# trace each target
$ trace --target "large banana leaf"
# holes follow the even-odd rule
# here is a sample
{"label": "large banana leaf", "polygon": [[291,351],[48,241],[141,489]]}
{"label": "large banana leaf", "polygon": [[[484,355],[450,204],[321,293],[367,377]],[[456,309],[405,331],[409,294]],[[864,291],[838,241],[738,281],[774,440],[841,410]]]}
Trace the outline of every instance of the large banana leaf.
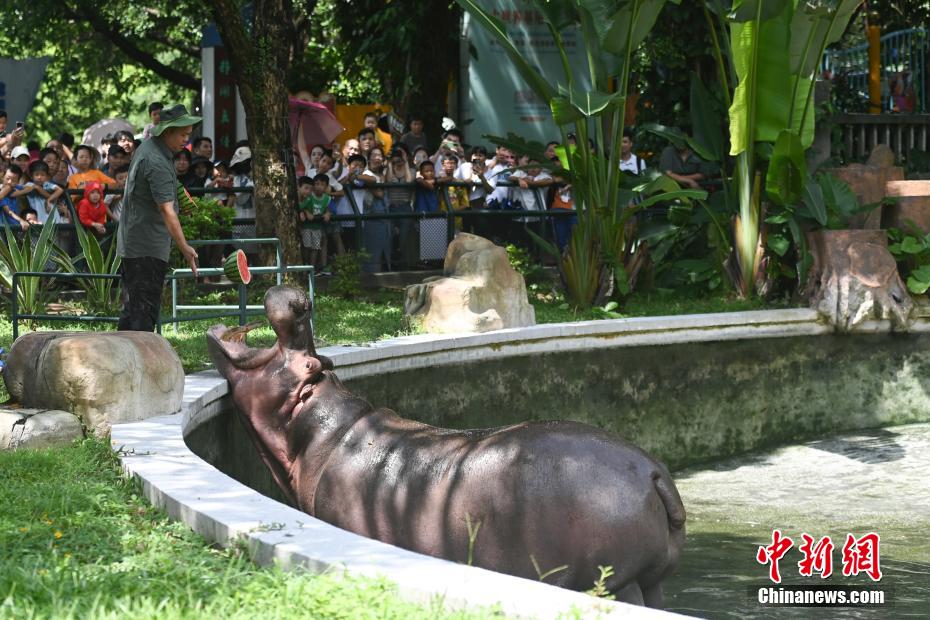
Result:
{"label": "large banana leaf", "polygon": [[718,104],[714,96],[705,86],[698,73],[692,75],[690,94],[691,116],[693,131],[693,142],[700,147],[694,149],[704,160],[716,162],[723,162],[725,153],[723,135],[723,130],[720,123],[721,116]]}
{"label": "large banana leaf", "polygon": [[790,91],[789,52],[790,30],[790,12],[787,4],[777,16],[763,21],[757,20],[731,24],[731,44],[734,63],[739,81],[729,113],[730,121],[731,145],[730,154],[734,156],[751,149],[754,142],[761,141],[774,142],[781,131],[789,126],[789,120],[793,106],[787,95]]}
{"label": "large banana leaf", "polygon": [[809,148],[814,140],[814,107],[813,94],[814,80],[826,47],[841,38],[853,14],[863,0],[807,0],[799,2],[795,0],[797,6],[791,20],[790,69],[792,74],[791,99],[793,106],[790,118],[790,128],[799,135],[804,148]]}
{"label": "large banana leaf", "polygon": [[841,38],[857,8],[862,4],[863,0],[806,0],[799,2],[795,0],[797,5],[791,23],[791,70],[793,74],[808,77],[813,76],[820,66],[824,49]]}
{"label": "large banana leaf", "polygon": [[783,206],[796,203],[801,199],[804,183],[807,176],[806,160],[804,148],[798,135],[791,131],[787,130],[781,132],[775,144],[772,156],[769,165],[766,180],[766,193],[775,203]]}
{"label": "large banana leaf", "polygon": [[[731,11],[727,17],[733,23],[742,23],[752,21],[758,19],[764,21],[775,17],[784,11],[787,6],[792,4],[792,0],[734,0]],[[795,5],[798,0],[794,0]]]}
{"label": "large banana leaf", "polygon": [[552,99],[550,103],[554,120],[557,125],[563,125],[572,123],[602,114],[615,108],[619,105],[622,99],[622,93],[605,93],[578,87],[574,84],[571,90],[560,87],[560,94]]}
{"label": "large banana leaf", "polygon": [[[579,3],[587,5],[597,20],[598,28],[601,38],[601,46],[603,50],[618,56],[625,56],[627,49],[634,50],[642,43],[653,27],[666,1],[679,5],[681,0],[622,0],[618,1],[590,0],[578,0]],[[632,29],[628,26],[632,20]],[[593,5],[600,5],[597,9]]]}

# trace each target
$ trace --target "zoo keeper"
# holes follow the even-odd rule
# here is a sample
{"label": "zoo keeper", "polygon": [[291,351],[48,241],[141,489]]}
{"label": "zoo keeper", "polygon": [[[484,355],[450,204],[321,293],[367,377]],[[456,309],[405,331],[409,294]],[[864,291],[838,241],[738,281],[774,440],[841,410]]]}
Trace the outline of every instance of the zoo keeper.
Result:
{"label": "zoo keeper", "polygon": [[118,325],[118,330],[153,331],[158,320],[165,277],[167,271],[172,238],[196,277],[198,253],[186,241],[177,213],[178,182],[173,162],[173,154],[181,150],[190,138],[193,126],[201,121],[200,117],[189,115],[186,108],[181,104],[162,110],[160,121],[151,129],[152,137],[144,141],[133,156],[124,192],[123,207],[117,235],[117,252],[121,259],[122,308]]}

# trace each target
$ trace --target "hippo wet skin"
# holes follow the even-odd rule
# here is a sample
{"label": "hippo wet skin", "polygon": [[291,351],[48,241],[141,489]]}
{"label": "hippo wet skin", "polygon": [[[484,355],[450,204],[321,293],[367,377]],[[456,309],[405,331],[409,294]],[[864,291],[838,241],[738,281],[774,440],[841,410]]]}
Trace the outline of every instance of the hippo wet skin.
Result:
{"label": "hippo wet skin", "polygon": [[310,303],[302,290],[278,285],[266,293],[265,310],[279,341],[269,349],[250,348],[240,328],[212,327],[207,334],[209,350],[218,371],[228,379],[234,403],[248,432],[282,490],[298,508],[335,526],[410,550],[458,562],[467,562],[470,548],[476,566],[531,579],[560,566],[544,582],[575,590],[589,590],[600,575],[599,566],[614,567],[606,586],[620,600],[657,607],[662,605],[661,582],[677,564],[684,541],[685,511],[676,488],[665,467],[637,447],[596,428],[573,422],[526,423],[506,427],[463,431],[438,428],[403,418],[389,409],[377,408],[347,390],[333,372],[331,360],[316,354],[310,320]]}

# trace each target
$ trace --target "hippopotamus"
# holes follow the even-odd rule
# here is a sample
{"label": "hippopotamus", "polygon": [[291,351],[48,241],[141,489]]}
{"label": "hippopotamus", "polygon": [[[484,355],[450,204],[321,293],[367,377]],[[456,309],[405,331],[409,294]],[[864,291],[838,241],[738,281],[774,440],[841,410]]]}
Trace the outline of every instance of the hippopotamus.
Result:
{"label": "hippopotamus", "polygon": [[337,379],[331,360],[315,352],[308,297],[300,290],[283,285],[269,288],[263,304],[278,341],[270,348],[251,348],[245,342],[245,330],[214,326],[207,331],[208,348],[218,370],[229,382],[235,407],[258,451],[286,496],[302,511],[345,530],[417,552],[527,578],[581,591],[590,589],[599,578],[601,566],[614,568],[604,586],[620,600],[655,607],[662,606],[661,581],[676,567],[684,542],[685,509],[666,467],[639,448],[600,429],[570,421],[524,423],[497,428],[466,430],[439,428],[402,417],[387,408],[376,408],[351,392]]}

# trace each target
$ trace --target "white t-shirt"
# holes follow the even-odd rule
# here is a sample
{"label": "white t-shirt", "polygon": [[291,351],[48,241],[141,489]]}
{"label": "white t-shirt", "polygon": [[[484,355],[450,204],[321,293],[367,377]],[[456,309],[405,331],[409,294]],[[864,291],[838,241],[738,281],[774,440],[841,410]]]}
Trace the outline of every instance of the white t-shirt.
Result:
{"label": "white t-shirt", "polygon": [[476,183],[473,187],[469,189],[469,202],[481,199],[485,199],[487,195],[487,191],[481,182],[477,174],[474,173],[473,165],[471,162],[465,161],[458,167],[453,175],[454,179],[465,182]]}
{"label": "white t-shirt", "polygon": [[644,162],[635,154],[631,152],[630,158],[625,161],[621,158],[619,164],[619,169],[636,175],[642,174],[646,169]]}
{"label": "white t-shirt", "polygon": [[[52,206],[51,213],[46,212],[46,198],[34,190],[26,196],[30,207],[36,211],[38,221],[43,225],[50,217],[53,223],[60,223],[60,215],[56,206]],[[43,189],[50,194],[57,190],[58,186],[48,181],[43,184]],[[32,182],[27,182],[25,186],[36,184]]]}
{"label": "white t-shirt", "polygon": [[498,183],[509,181],[510,175],[506,171],[510,167],[503,164],[497,164],[486,174],[486,178],[491,186],[495,189],[487,195],[486,204],[496,200],[503,204],[509,196],[511,187],[507,186],[498,186]]}
{"label": "white t-shirt", "polygon": [[[543,188],[532,188],[525,189],[518,187],[513,187],[511,196],[514,201],[520,201],[524,210],[540,211],[545,210],[545,204],[540,202],[543,200],[539,195]],[[511,176],[511,180],[516,182],[522,179],[534,181],[539,181],[551,179],[551,175],[546,171],[542,170],[535,176],[531,176],[524,170],[516,170]]]}

